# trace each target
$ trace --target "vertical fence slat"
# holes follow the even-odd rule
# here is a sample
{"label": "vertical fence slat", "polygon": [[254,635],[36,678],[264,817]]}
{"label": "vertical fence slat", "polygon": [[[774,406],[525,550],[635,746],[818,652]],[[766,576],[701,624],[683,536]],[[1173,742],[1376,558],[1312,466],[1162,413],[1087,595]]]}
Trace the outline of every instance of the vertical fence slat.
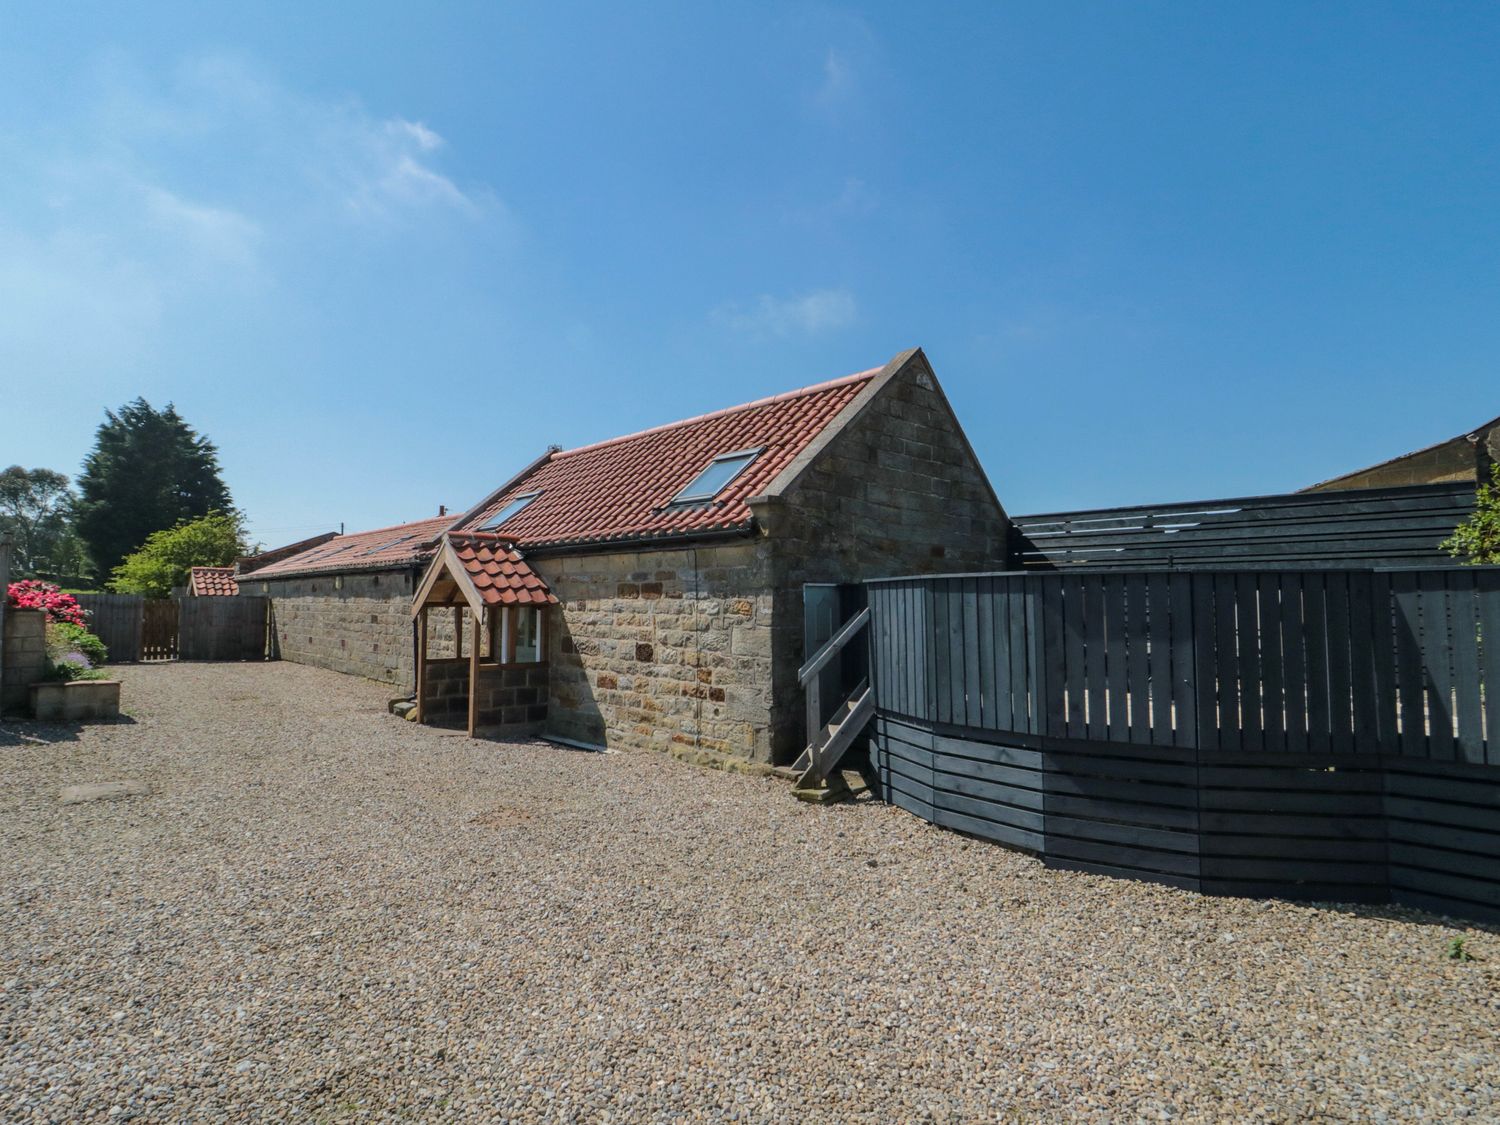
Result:
{"label": "vertical fence slat", "polygon": [[1303,585],[1303,593],[1308,711],[1308,749],[1312,752],[1324,752],[1330,749],[1331,712],[1328,673],[1327,592],[1324,573],[1305,575]]}
{"label": "vertical fence slat", "polygon": [[1472,572],[1451,572],[1447,575],[1452,616],[1454,681],[1457,697],[1457,720],[1456,743],[1458,759],[1466,763],[1483,764],[1485,757],[1478,638],[1479,609],[1476,598],[1476,582]]}
{"label": "vertical fence slat", "polygon": [[1235,632],[1236,604],[1235,581],[1233,575],[1214,575],[1215,642],[1214,646],[1219,714],[1219,750],[1238,752],[1242,747],[1240,711],[1240,664]]}
{"label": "vertical fence slat", "polygon": [[1425,695],[1421,669],[1420,618],[1416,576],[1410,572],[1398,572],[1392,576],[1395,614],[1396,667],[1401,729],[1400,753],[1408,757],[1424,757],[1426,753]]}
{"label": "vertical fence slat", "polygon": [[1241,749],[1247,752],[1255,752],[1264,748],[1262,731],[1261,700],[1262,688],[1256,575],[1242,573],[1235,577],[1235,628],[1239,668],[1239,719],[1241,731]]}
{"label": "vertical fence slat", "polygon": [[1060,582],[1063,595],[1060,605],[1064,624],[1064,636],[1065,674],[1062,686],[1066,693],[1066,738],[1086,738],[1085,716],[1086,712],[1085,693],[1086,676],[1085,653],[1085,624],[1082,580],[1069,575]]}
{"label": "vertical fence slat", "polygon": [[1263,744],[1266,751],[1285,751],[1287,747],[1284,689],[1283,625],[1282,594],[1280,577],[1275,571],[1257,576],[1256,607],[1259,621]]}
{"label": "vertical fence slat", "polygon": [[1006,650],[994,644],[994,616],[1001,604],[996,589],[1004,580],[987,576],[977,581],[977,610],[976,639],[978,647],[978,670],[980,705],[980,720],[976,725],[993,730],[1006,728],[999,722],[1000,706],[997,698],[995,665],[997,657]]}
{"label": "vertical fence slat", "polygon": [[1488,765],[1500,765],[1500,571],[1488,570],[1477,574],[1475,579],[1476,591],[1479,607],[1479,634],[1486,737],[1485,760]]}
{"label": "vertical fence slat", "polygon": [[1016,709],[1012,688],[1013,667],[1018,662],[1016,650],[1008,643],[1010,631],[1010,615],[1015,612],[1011,590],[1011,579],[997,576],[993,583],[993,606],[988,637],[996,652],[991,671],[994,724],[993,728],[998,730],[1015,729]]}
{"label": "vertical fence slat", "polygon": [[1328,641],[1327,645],[1329,686],[1331,750],[1335,753],[1350,753],[1353,749],[1350,646],[1350,602],[1349,575],[1345,572],[1330,572],[1326,579]]}
{"label": "vertical fence slat", "polygon": [[1106,706],[1108,717],[1108,735],[1113,741],[1128,742],[1130,734],[1128,719],[1129,693],[1126,618],[1126,586],[1124,577],[1112,575],[1102,578],[1104,613]]}
{"label": "vertical fence slat", "polygon": [[1029,634],[1040,639],[1043,656],[1040,676],[1033,677],[1030,684],[1031,698],[1032,732],[1040,735],[1058,737],[1066,731],[1066,717],[1063,705],[1063,692],[1066,685],[1066,627],[1063,615],[1062,583],[1037,576],[1025,579]]}
{"label": "vertical fence slat", "polygon": [[1308,742],[1307,721],[1307,667],[1305,654],[1306,628],[1303,613],[1303,577],[1300,573],[1290,572],[1281,576],[1280,613],[1282,643],[1285,746],[1289,752],[1300,753],[1307,751]]}
{"label": "vertical fence slat", "polygon": [[1172,704],[1173,692],[1172,655],[1173,617],[1177,607],[1172,595],[1174,587],[1169,576],[1163,572],[1148,576],[1145,582],[1148,644],[1147,655],[1149,689],[1148,693],[1150,740],[1155,745],[1169,746],[1174,744]]}
{"label": "vertical fence slat", "polygon": [[1396,656],[1394,622],[1396,613],[1391,575],[1387,573],[1376,573],[1371,576],[1372,635],[1371,644],[1376,700],[1375,710],[1377,751],[1382,754],[1399,754],[1399,704],[1396,687]]}
{"label": "vertical fence slat", "polygon": [[1423,665],[1426,672],[1430,758],[1452,761],[1456,755],[1452,710],[1453,671],[1452,666],[1453,644],[1450,623],[1450,596],[1442,572],[1423,573],[1419,579],[1419,596],[1421,600]]}
{"label": "vertical fence slat", "polygon": [[978,613],[978,589],[976,579],[964,579],[962,583],[962,600],[964,713],[966,726],[981,727],[983,723],[979,652],[980,648]]}
{"label": "vertical fence slat", "polygon": [[1148,744],[1152,741],[1151,720],[1150,619],[1147,601],[1147,582],[1144,575],[1128,575],[1125,580],[1126,608],[1127,681],[1129,698],[1129,719],[1130,741],[1139,744]]}
{"label": "vertical fence slat", "polygon": [[[1027,588],[1017,579],[1008,579],[1006,592],[1007,612],[1005,638],[1010,652],[1017,653],[1030,653],[1034,650],[1028,644]],[[1029,729],[1023,725],[1027,713],[1028,677],[1028,660],[1017,659],[1009,663],[1008,681],[1001,684],[1001,690],[1008,692],[1014,722],[1018,725],[1012,729]]]}
{"label": "vertical fence slat", "polygon": [[1353,751],[1373,754],[1378,748],[1378,726],[1375,670],[1375,636],[1370,573],[1354,572],[1348,575],[1350,595],[1350,654]]}

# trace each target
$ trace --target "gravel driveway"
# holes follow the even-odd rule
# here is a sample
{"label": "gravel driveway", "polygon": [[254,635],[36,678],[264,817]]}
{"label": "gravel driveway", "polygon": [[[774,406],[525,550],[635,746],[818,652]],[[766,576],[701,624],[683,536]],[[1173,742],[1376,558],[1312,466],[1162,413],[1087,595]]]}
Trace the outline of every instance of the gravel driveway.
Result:
{"label": "gravel driveway", "polygon": [[[819,809],[794,802],[784,782],[707,771],[659,756],[589,754],[540,744],[475,743],[385,716],[386,687],[293,665],[177,665],[123,669],[129,725],[0,728],[0,1120],[834,1121],[1099,1119],[1495,1119],[1500,1103],[1500,938],[1420,915],[1205,898],[1143,884],[1046,871],[1035,860],[940,830],[878,803]],[[62,805],[62,786],[123,779],[150,783],[147,796]],[[1447,940],[1462,933],[1480,961],[1447,960]]]}

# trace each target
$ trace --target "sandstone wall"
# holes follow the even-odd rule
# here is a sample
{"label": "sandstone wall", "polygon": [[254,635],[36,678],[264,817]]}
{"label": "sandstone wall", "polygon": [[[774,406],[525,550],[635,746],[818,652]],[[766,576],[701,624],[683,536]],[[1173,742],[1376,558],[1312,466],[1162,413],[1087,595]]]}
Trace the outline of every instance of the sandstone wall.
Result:
{"label": "sandstone wall", "polygon": [[[333,575],[259,581],[252,573],[241,586],[242,593],[271,597],[272,624],[276,643],[276,657],[390,683],[407,692],[415,687],[413,631],[408,607],[419,574],[409,570],[344,575],[337,584]],[[430,615],[429,652],[435,656],[453,656],[452,613],[435,611]]]}
{"label": "sandstone wall", "polygon": [[768,543],[745,539],[694,548],[528,557],[562,604],[548,612],[551,678],[547,730],[549,734],[612,748],[703,751],[768,762],[771,751],[771,606]]}
{"label": "sandstone wall", "polygon": [[[547,714],[548,669],[545,664],[519,666],[481,665],[479,669],[479,707],[478,722],[481,727],[503,727],[514,733],[539,731]],[[428,675],[422,710],[423,721],[436,725],[466,727],[468,718],[468,691],[469,661],[449,658],[428,661]]]}
{"label": "sandstone wall", "polygon": [[907,574],[1002,570],[1008,566],[1008,521],[925,359],[919,355],[906,365],[849,425],[833,437],[781,498],[753,506],[774,547],[773,727],[779,734],[772,751],[775,762],[791,761],[803,747],[802,693],[795,674],[804,657],[802,586],[812,582],[848,583]]}

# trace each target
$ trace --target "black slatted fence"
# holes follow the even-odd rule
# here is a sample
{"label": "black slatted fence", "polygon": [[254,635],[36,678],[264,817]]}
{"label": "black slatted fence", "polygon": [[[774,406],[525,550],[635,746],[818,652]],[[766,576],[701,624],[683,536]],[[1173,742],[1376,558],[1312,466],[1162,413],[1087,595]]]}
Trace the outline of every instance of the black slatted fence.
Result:
{"label": "black slatted fence", "polygon": [[1417,571],[1320,570],[1007,574],[904,579],[870,583],[872,672],[878,701],[877,760],[889,799],[939,823],[1030,849],[1058,865],[1159,879],[1204,891],[1366,901],[1406,900],[1466,915],[1500,917],[1500,568],[1451,568]]}
{"label": "black slatted fence", "polygon": [[1473,481],[1434,485],[1246,497],[1012,517],[1011,557],[1020,569],[1042,571],[1072,567],[1142,570],[1270,566],[1318,567],[1443,566],[1452,561],[1437,547],[1474,508]]}

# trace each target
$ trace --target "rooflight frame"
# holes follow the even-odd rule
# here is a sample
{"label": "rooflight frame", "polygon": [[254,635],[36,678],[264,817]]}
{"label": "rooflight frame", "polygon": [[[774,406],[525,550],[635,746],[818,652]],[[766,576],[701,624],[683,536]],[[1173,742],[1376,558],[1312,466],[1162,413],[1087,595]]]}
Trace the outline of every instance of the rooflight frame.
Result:
{"label": "rooflight frame", "polygon": [[518,494],[509,501],[489,519],[475,530],[486,532],[494,532],[505,523],[525,509],[541,495],[543,490],[537,490],[529,493]]}
{"label": "rooflight frame", "polygon": [[[667,507],[687,506],[712,502],[740,476],[766,448],[761,446],[724,453],[714,456],[669,502]],[[730,475],[711,492],[705,491],[700,487],[695,491],[695,486],[724,462],[741,462]]]}

